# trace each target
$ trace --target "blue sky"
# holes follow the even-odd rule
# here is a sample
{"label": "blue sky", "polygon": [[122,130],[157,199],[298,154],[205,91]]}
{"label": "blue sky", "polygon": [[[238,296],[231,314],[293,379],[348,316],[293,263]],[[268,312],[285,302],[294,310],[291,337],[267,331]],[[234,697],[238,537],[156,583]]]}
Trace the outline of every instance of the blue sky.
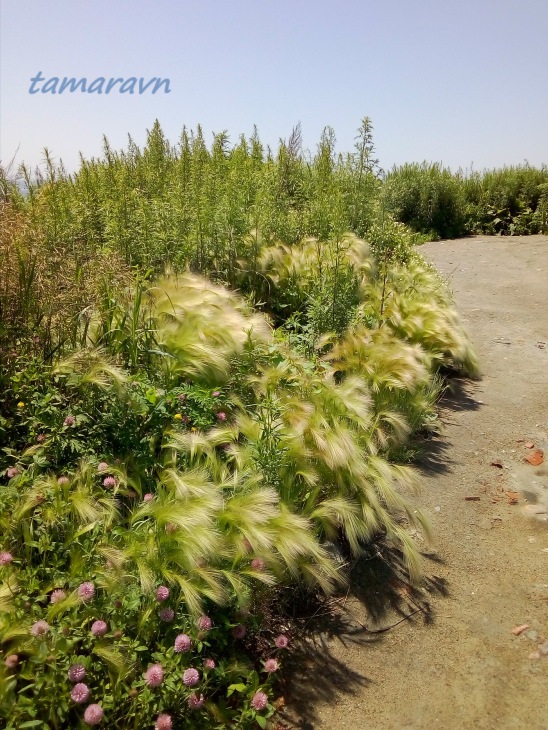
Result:
{"label": "blue sky", "polygon": [[[548,0],[293,0],[199,0],[114,1],[0,0],[1,18],[0,115],[0,159],[6,165],[19,148],[16,160],[38,165],[46,146],[72,170],[77,166],[79,150],[87,157],[99,154],[104,133],[114,147],[125,146],[129,132],[139,144],[157,117],[168,137],[176,143],[182,128],[202,124],[207,136],[226,129],[234,141],[242,131],[249,135],[256,123],[263,142],[274,145],[301,121],[304,145],[313,150],[325,125],[334,127],[339,151],[350,150],[362,116],[372,117],[377,154],[384,169],[407,161],[438,160],[454,168],[472,166],[476,169],[528,161],[532,164],[548,163]],[[45,77],[161,77],[170,79],[172,93],[142,94],[29,94],[30,79],[40,70]]]}

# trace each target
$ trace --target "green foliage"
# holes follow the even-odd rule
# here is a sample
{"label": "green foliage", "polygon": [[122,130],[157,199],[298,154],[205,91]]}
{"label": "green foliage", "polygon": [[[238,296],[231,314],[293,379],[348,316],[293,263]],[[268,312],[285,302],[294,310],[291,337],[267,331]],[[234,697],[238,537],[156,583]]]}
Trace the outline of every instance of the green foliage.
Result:
{"label": "green foliage", "polygon": [[461,171],[454,173],[438,164],[425,163],[419,164],[407,164],[393,169],[386,177],[383,187],[383,199],[387,209],[396,219],[408,225],[414,230],[427,235],[432,239],[457,237],[469,234],[522,235],[546,232],[546,186],[548,182],[548,167],[537,169],[526,165],[476,173],[465,174]]}
{"label": "green foliage", "polygon": [[[390,194],[383,193],[368,118],[363,120],[352,155],[336,155],[334,131],[326,128],[313,159],[304,157],[298,126],[276,152],[265,154],[257,133],[231,147],[226,133],[216,134],[209,149],[200,129],[182,134],[178,147],[171,147],[156,122],[141,150],[130,140],[127,151],[113,152],[105,138],[103,157],[82,163],[78,173],[70,177],[47,156],[45,178],[33,181],[25,169],[28,195],[2,180],[2,287],[0,291],[0,435],[3,447],[0,456],[0,645],[4,662],[0,667],[0,715],[10,727],[83,727],[83,707],[70,698],[69,666],[83,664],[92,702],[100,702],[108,727],[152,726],[160,712],[169,712],[176,727],[265,727],[274,705],[259,710],[251,703],[257,692],[272,693],[263,659],[277,651],[259,607],[276,604],[277,591],[288,586],[331,592],[346,581],[345,565],[334,558],[330,543],[340,540],[348,558],[359,555],[370,540],[380,538],[403,554],[411,581],[420,581],[420,553],[406,529],[410,525],[429,535],[428,523],[405,495],[417,488],[417,476],[408,463],[413,435],[434,428],[442,367],[476,375],[478,364],[442,281],[412,249],[418,237],[390,214]],[[430,176],[437,201],[428,225],[448,225],[447,209],[454,185],[440,168]],[[204,695],[204,707],[191,709],[193,689],[181,683],[183,670],[194,667],[201,673],[196,696]],[[161,663],[165,678],[157,688],[146,685],[144,672]],[[531,220],[545,220],[546,192],[543,188]],[[94,600],[83,600],[77,589],[89,581],[95,585]],[[192,648],[175,652],[175,637],[188,634]],[[211,630],[196,623],[204,612],[213,619]],[[104,636],[90,631],[95,621],[107,623]],[[159,585],[170,591],[164,602],[155,595]],[[204,670],[203,658],[214,658],[216,667]],[[49,624],[43,636],[36,635],[42,620]]]}

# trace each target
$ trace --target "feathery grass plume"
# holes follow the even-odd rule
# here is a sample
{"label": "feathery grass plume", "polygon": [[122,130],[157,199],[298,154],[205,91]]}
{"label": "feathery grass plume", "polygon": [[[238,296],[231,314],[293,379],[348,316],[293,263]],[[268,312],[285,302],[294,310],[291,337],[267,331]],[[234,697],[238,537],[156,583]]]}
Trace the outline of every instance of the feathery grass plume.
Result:
{"label": "feathery grass plume", "polygon": [[121,389],[127,382],[127,375],[123,370],[112,363],[104,350],[98,349],[87,349],[85,350],[78,350],[58,363],[53,370],[53,374],[66,376],[67,385],[78,388],[82,388],[88,385],[92,385],[102,389],[108,389],[114,387]]}
{"label": "feathery grass plume", "polygon": [[[447,288],[435,270],[418,255],[414,253],[405,266],[396,266],[391,270],[388,281],[388,286],[392,294],[385,304],[385,317],[387,325],[395,335],[411,343],[420,345],[432,357],[434,365],[454,368],[471,377],[476,377],[479,373],[477,358],[469,339],[461,324],[459,315],[454,308]],[[371,309],[370,302],[365,299],[360,308],[361,315],[367,319],[370,315]]]}
{"label": "feathery grass plume", "polygon": [[249,336],[254,340],[267,342],[271,337],[268,325],[264,318],[249,311],[242,300],[226,289],[194,275],[186,274],[178,277],[171,277],[159,282],[148,291],[156,327],[156,338],[158,343],[172,358],[167,364],[171,372],[203,381],[218,384],[228,377],[231,357],[241,352]]}

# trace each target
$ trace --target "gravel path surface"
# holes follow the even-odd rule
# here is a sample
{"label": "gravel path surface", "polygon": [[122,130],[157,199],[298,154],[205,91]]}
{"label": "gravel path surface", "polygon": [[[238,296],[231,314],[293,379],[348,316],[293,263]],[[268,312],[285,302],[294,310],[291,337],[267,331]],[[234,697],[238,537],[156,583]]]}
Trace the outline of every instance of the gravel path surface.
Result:
{"label": "gravel path surface", "polygon": [[[423,491],[416,501],[432,519],[436,543],[426,559],[427,591],[411,594],[378,560],[356,570],[353,588],[339,616],[329,618],[315,650],[307,652],[303,667],[286,693],[289,706],[297,715],[293,726],[321,730],[436,730],[546,730],[548,726],[548,654],[548,594],[548,236],[506,238],[483,237],[426,244],[420,250],[447,278],[479,356],[483,376],[479,382],[452,381],[453,392],[445,398],[441,415],[444,429],[423,461]],[[523,459],[543,447],[545,462],[535,467]],[[371,634],[413,613],[390,631]],[[511,631],[521,625],[529,626],[516,636]]]}

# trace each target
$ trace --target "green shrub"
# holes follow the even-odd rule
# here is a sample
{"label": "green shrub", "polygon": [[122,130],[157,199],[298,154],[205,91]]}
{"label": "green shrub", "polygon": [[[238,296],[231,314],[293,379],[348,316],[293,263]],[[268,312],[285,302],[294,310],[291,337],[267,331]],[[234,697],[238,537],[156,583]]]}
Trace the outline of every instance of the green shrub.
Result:
{"label": "green shrub", "polygon": [[386,177],[383,187],[382,197],[387,211],[391,213],[396,220],[410,226],[414,230],[428,235],[432,238],[450,238],[464,235],[467,230],[466,226],[464,198],[461,181],[458,175],[453,175],[448,168],[444,168],[438,163],[424,163],[420,165],[416,163],[395,167]]}

